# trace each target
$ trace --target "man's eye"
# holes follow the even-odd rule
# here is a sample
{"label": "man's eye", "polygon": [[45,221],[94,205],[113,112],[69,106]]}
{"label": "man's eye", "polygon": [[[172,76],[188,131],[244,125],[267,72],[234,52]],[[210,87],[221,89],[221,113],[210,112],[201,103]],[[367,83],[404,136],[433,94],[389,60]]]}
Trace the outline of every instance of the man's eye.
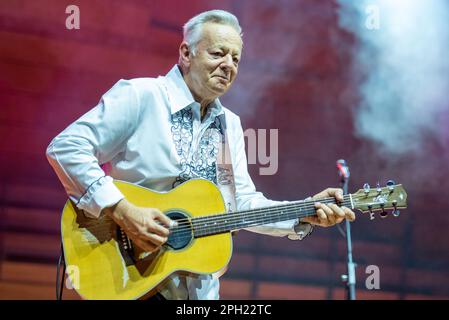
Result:
{"label": "man's eye", "polygon": [[221,52],[212,52],[212,55],[218,57],[220,57],[222,55]]}

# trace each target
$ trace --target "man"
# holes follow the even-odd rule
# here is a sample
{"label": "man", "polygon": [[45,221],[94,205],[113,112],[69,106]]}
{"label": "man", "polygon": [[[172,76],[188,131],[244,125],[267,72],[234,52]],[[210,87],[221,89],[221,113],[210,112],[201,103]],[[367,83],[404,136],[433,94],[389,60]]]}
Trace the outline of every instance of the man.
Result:
{"label": "man", "polygon": [[[167,191],[191,178],[200,177],[216,182],[216,161],[219,146],[216,137],[222,133],[219,128],[225,124],[233,171],[237,209],[242,210],[279,204],[266,198],[256,190],[247,170],[243,131],[238,116],[222,106],[218,98],[228,91],[237,75],[243,45],[240,26],[236,17],[226,11],[214,10],[202,13],[188,21],[184,27],[184,38],[179,48],[179,61],[165,77],[121,80],[103,96],[98,105],[67,128],[52,141],[47,150],[47,156],[70,197],[78,207],[94,219],[103,214],[110,215],[117,224],[121,226],[134,243],[146,251],[153,252],[166,242],[172,221],[156,208],[141,208],[130,203],[112,183],[113,178],[127,181],[159,191]],[[311,224],[330,226],[340,222],[345,218],[355,220],[354,213],[348,208],[316,203],[317,216],[248,228],[252,231],[277,236],[288,236],[292,239],[302,238],[311,231]],[[192,277],[173,275],[159,294],[168,299],[219,299],[219,281],[207,275]],[[341,190],[329,188],[315,195],[314,199],[333,197],[340,201],[344,200]],[[106,174],[101,165],[109,163],[110,170]]]}

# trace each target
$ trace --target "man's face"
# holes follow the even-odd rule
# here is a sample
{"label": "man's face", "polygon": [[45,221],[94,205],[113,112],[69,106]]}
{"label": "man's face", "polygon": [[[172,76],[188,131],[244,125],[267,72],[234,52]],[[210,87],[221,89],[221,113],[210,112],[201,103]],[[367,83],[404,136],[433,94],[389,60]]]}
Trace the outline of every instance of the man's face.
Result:
{"label": "man's face", "polygon": [[222,95],[227,92],[237,75],[238,71],[238,66],[241,56],[243,42],[237,31],[230,26],[212,23],[206,23],[203,27],[201,39],[197,45],[196,51],[195,55],[191,55],[191,62],[189,70],[194,92],[199,98],[206,99],[215,98]]}

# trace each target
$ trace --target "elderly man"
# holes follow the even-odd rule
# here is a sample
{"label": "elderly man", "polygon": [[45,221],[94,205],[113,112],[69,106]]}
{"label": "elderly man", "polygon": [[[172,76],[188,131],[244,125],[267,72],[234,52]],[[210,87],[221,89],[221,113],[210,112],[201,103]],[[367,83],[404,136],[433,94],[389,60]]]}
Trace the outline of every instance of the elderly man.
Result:
{"label": "elderly man", "polygon": [[[72,124],[52,140],[47,150],[47,156],[71,199],[77,207],[94,219],[103,214],[109,215],[127,234],[132,241],[145,251],[153,252],[166,242],[172,221],[157,208],[138,207],[129,202],[113,183],[113,179],[124,180],[159,191],[167,191],[189,179],[199,177],[217,182],[216,169],[218,146],[215,136],[222,133],[219,129],[225,123],[234,177],[236,206],[238,210],[270,206],[281,203],[266,199],[261,193],[257,192],[247,170],[243,131],[238,116],[223,106],[218,98],[228,91],[237,75],[243,45],[240,26],[236,17],[226,11],[214,10],[199,14],[188,21],[184,27],[184,37],[179,49],[179,61],[165,77],[121,80],[105,93],[97,106]],[[316,216],[247,228],[254,232],[297,239],[311,233],[311,224],[329,227],[346,219],[355,220],[354,214],[349,208],[316,202]],[[207,275],[185,277],[174,273],[159,292],[157,297],[169,299],[219,299],[219,281]],[[315,195],[314,199],[334,197],[339,201],[344,200],[341,189],[329,188]],[[107,163],[109,168],[106,173],[102,166]]]}

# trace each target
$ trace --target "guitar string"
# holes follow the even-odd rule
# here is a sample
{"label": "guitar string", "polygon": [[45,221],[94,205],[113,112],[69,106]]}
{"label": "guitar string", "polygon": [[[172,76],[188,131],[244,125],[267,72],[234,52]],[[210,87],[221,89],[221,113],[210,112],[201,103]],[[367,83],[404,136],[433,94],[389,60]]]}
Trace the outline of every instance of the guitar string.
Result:
{"label": "guitar string", "polygon": [[[220,226],[215,226],[213,227],[194,227],[193,230],[194,235],[198,236],[202,236],[210,234],[226,232],[227,231],[231,231],[232,229],[224,229]],[[308,216],[311,216],[315,214],[314,212],[305,212],[298,214],[298,211],[293,209],[288,209],[284,215],[285,219],[281,219],[284,221],[291,220],[296,218],[300,218]],[[242,228],[246,228],[253,226],[263,225],[264,223],[268,223],[271,221],[267,221],[263,218],[259,218],[252,220],[250,224],[246,226],[242,226]],[[180,236],[184,236],[189,235],[193,232],[189,227],[185,226],[183,228],[173,232]]]}
{"label": "guitar string", "polygon": [[[218,221],[223,222],[224,220],[233,222],[240,221],[243,216],[248,213],[247,218],[255,218],[252,223],[263,222],[265,218],[261,216],[269,214],[269,218],[277,218],[285,214],[298,213],[298,209],[311,210],[316,202],[331,203],[329,202],[335,203],[335,198],[324,198],[316,201],[312,201],[310,200],[284,204],[270,207],[261,208],[239,211],[235,213],[222,213],[199,217],[195,217],[191,219],[180,219],[175,221],[185,221],[170,229],[173,235],[175,232],[178,236],[185,235],[190,235],[192,232],[191,224],[195,223],[199,223],[199,218],[202,219],[201,222],[206,222]],[[198,226],[197,227],[193,226],[195,232],[210,230],[210,227]],[[349,199],[350,201],[350,195],[344,195],[344,198],[349,198],[341,202],[344,204],[350,204]],[[284,219],[288,221],[292,219]],[[278,211],[282,210],[282,212]]]}
{"label": "guitar string", "polygon": [[[196,217],[190,218],[185,218],[177,220],[178,226],[183,224],[184,222],[190,225],[192,220],[194,221],[203,221],[208,222],[216,219],[216,218],[232,216],[230,219],[234,218],[238,218],[248,213],[248,217],[252,216],[259,213],[258,211],[264,210],[268,213],[284,209],[288,209],[294,206],[295,208],[299,207],[303,207],[305,209],[309,209],[315,206],[314,204],[317,202],[330,203],[335,203],[335,198],[326,198],[315,201],[309,201],[311,200],[304,201],[292,202],[280,205],[274,205],[276,206],[258,208],[246,210],[238,211],[234,213],[222,213],[212,214],[205,216]],[[341,201],[345,203],[350,199],[348,195],[348,198]]]}
{"label": "guitar string", "polygon": [[[190,237],[193,235],[194,238],[211,235],[229,232],[242,229],[254,227],[268,223],[267,221],[263,220],[255,220],[250,223],[246,225],[235,228],[222,228],[217,226],[213,228],[208,228],[199,230],[194,228],[193,230],[187,227],[183,227],[183,229],[175,230],[173,233],[175,237],[186,237],[186,236]],[[314,213],[301,213],[298,215],[297,211],[293,211],[288,213],[289,216],[286,216],[282,221],[292,220],[297,218],[301,218],[314,215]]]}
{"label": "guitar string", "polygon": [[[262,212],[257,212],[263,210],[262,214],[263,213],[268,213],[275,212],[284,209],[297,208],[302,206],[305,209],[310,209],[315,207],[315,202],[332,203],[336,203],[335,198],[326,198],[315,201],[311,201],[311,200],[289,203],[281,205],[276,205],[271,207],[257,208],[248,210],[240,211],[233,213],[223,213],[213,214],[206,216],[201,217],[197,217],[175,220],[183,222],[177,225],[181,226],[184,224],[190,225],[191,221],[196,222],[203,221],[207,223],[208,222],[225,217],[228,218],[225,220],[231,220],[240,219],[244,215],[251,212],[255,212],[252,214],[248,214],[247,217],[252,217],[261,213]],[[366,195],[357,195],[353,194],[355,195],[345,195],[342,204],[343,206],[350,207],[355,200],[359,200],[361,198],[366,198]],[[351,196],[353,197],[351,202]]]}
{"label": "guitar string", "polygon": [[[266,210],[263,212],[257,212],[247,217],[251,217],[252,219],[248,218],[244,218],[252,223],[257,225],[264,222],[268,223],[272,221],[266,221],[266,215],[272,212],[275,212],[275,214],[270,214],[268,218],[275,219],[282,216],[288,217],[290,215],[294,214],[293,218],[281,219],[284,220],[290,220],[294,218],[301,216],[301,215],[298,216],[298,210],[297,206],[293,206],[285,209],[281,212],[278,212],[278,210]],[[238,217],[228,217],[227,214],[221,214],[216,221],[218,225],[203,226],[201,225],[197,226],[193,225],[194,233],[198,233],[208,231],[214,232],[217,231],[228,231],[226,230],[219,230],[228,225],[242,221]],[[172,228],[173,232],[179,235],[187,234],[191,234],[190,224],[179,227],[176,231],[174,227]],[[306,215],[314,215],[316,212],[306,212]],[[308,209],[313,209],[310,205]],[[229,214],[229,216],[232,216],[236,214]]]}
{"label": "guitar string", "polygon": [[[230,222],[240,220],[244,217],[248,219],[254,218],[258,216],[263,215],[274,213],[278,213],[281,214],[287,210],[292,209],[296,210],[301,208],[306,209],[311,209],[315,204],[301,202],[296,204],[292,203],[286,205],[270,207],[257,208],[250,210],[240,211],[233,213],[222,213],[199,217],[194,217],[190,219],[183,219],[175,220],[178,221],[178,227],[185,225],[197,224],[204,223],[204,224],[211,223],[222,220],[226,220]],[[180,224],[179,221],[183,221]],[[177,227],[171,228],[173,229]]]}
{"label": "guitar string", "polygon": [[[253,217],[254,215],[258,215],[262,213],[269,213],[276,212],[293,208],[297,209],[301,208],[308,209],[314,208],[316,202],[331,203],[335,203],[335,198],[327,198],[325,199],[321,199],[318,201],[305,201],[289,203],[270,207],[257,208],[248,210],[244,210],[233,213],[221,213],[204,216],[175,220],[178,222],[178,226],[185,224],[191,225],[191,221],[196,222],[208,222],[225,217],[229,220],[239,219],[243,216],[247,215],[247,217]],[[346,199],[341,202],[346,206],[351,204],[350,199]]]}
{"label": "guitar string", "polygon": [[[177,220],[178,224],[176,227],[171,228],[173,235],[175,232],[178,236],[189,235],[192,233],[191,224],[204,222],[206,224],[209,222],[222,223],[226,221],[226,224],[235,223],[242,220],[242,216],[250,212],[254,212],[247,215],[245,220],[250,220],[251,224],[255,223],[259,225],[264,223],[268,213],[270,218],[276,218],[282,215],[286,216],[293,214],[295,214],[293,218],[298,218],[298,211],[301,207],[305,210],[314,208],[316,202],[331,203],[336,203],[335,198],[329,198],[319,199],[315,201],[299,201],[295,203],[291,203],[269,207],[241,211],[234,213],[222,213],[199,217],[181,219]],[[220,230],[224,225],[207,226],[193,226],[194,232],[198,233],[207,231],[212,232],[220,231],[219,233],[226,230]],[[366,198],[369,196],[367,195],[348,194],[343,196],[342,204],[346,206],[352,204],[350,200],[358,200],[358,198]],[[306,216],[315,215],[315,211],[311,213],[307,213]],[[285,220],[292,220],[290,219],[282,219]],[[274,214],[269,214],[275,212]],[[245,227],[250,227],[250,225]]]}
{"label": "guitar string", "polygon": [[[307,203],[303,201],[292,205],[292,203],[273,207],[261,208],[250,210],[247,212],[256,211],[255,213],[248,215],[246,220],[252,220],[248,217],[256,218],[251,222],[256,224],[264,221],[267,213],[275,212],[276,214],[268,216],[271,218],[276,218],[282,215],[290,215],[291,213],[295,213],[295,215],[292,219],[296,217],[297,213],[298,205]],[[203,221],[210,222],[214,220],[219,223],[219,225],[209,226],[193,226],[194,231],[197,232],[211,231],[213,229],[218,229],[213,231],[227,231],[225,230],[219,230],[224,227],[223,223],[225,220],[227,225],[231,224],[229,222],[241,221],[242,211],[241,212],[232,214],[219,214],[205,217],[209,218],[208,220],[204,219]],[[181,224],[177,232],[179,234],[185,233],[186,234],[191,234],[190,222],[186,224]],[[309,209],[314,208],[314,203],[318,201],[307,201],[310,203],[302,206],[305,209]],[[335,203],[335,198],[328,198],[324,199],[320,199],[319,202],[331,202]],[[287,208],[279,213],[279,208],[283,207]],[[360,196],[354,197],[354,195],[352,200],[359,198],[367,196]],[[343,205],[351,204],[350,200],[348,204],[344,199]],[[314,212],[306,215],[313,215],[316,213]],[[192,219],[193,220],[199,218],[204,218],[202,217],[197,217]],[[349,197],[349,201],[351,195],[344,195]],[[283,219],[284,221],[291,219]],[[256,212],[262,210],[262,212]],[[197,219],[196,223],[199,223]],[[267,221],[268,224],[271,221]],[[171,229],[173,230],[177,227]]]}

